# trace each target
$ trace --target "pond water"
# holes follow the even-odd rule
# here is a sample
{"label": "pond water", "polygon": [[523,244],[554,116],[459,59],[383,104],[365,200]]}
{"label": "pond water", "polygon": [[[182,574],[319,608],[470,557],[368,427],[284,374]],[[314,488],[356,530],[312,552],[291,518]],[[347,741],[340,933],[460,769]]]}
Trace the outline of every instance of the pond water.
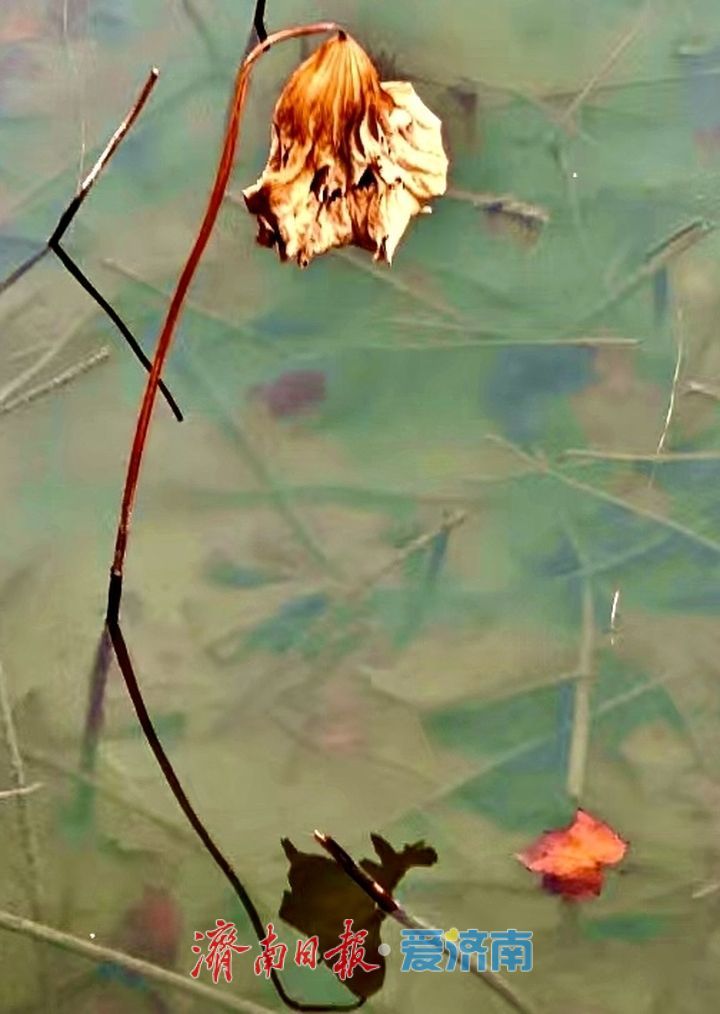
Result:
{"label": "pond water", "polygon": [[[262,57],[254,72],[229,194],[193,285],[163,377],[186,415],[181,425],[158,399],[129,542],[122,610],[123,630],[155,728],[194,808],[289,951],[283,983],[304,1004],[348,1004],[354,997],[327,968],[296,969],[292,957],[301,930],[278,917],[289,868],[281,838],[320,856],[313,829],[332,835],[356,860],[374,858],[371,833],[395,846],[425,840],[438,862],[409,869],[395,893],[407,912],[435,928],[532,931],[534,970],[503,973],[510,997],[486,976],[403,972],[401,927],[385,920],[385,983],[364,1005],[369,1014],[523,1010],[546,1014],[698,1014],[715,1011],[720,980],[720,683],[720,343],[720,10],[714,0],[485,0],[475,3],[267,0],[267,30],[328,18],[340,20],[392,79],[409,80],[442,122],[450,160],[449,193],[411,224],[390,269],[355,248],[329,253],[302,272],[254,242],[255,222],[235,198],[263,171],[273,105],[288,74],[316,42],[291,41]],[[0,1002],[4,1012],[265,1011],[283,1007],[269,981],[252,971],[258,941],[237,896],[187,824],[143,736],[116,662],[110,659],[101,721],[87,731],[90,684],[103,625],[118,506],[145,374],[109,319],[51,253],[0,294]],[[199,225],[218,158],[235,71],[254,16],[250,0],[4,0],[0,14],[0,277],[37,253],[155,65],[161,74],[148,103],[72,223],[63,244],[151,356],[168,302]],[[579,805],[630,842],[622,863],[607,869],[600,896],[578,901],[549,893],[515,856],[546,830],[568,825]],[[227,919],[254,953],[234,953],[231,983],[193,976],[195,937]],[[347,895],[334,881],[312,903],[339,916]],[[122,962],[128,953],[148,963],[147,974]]]}

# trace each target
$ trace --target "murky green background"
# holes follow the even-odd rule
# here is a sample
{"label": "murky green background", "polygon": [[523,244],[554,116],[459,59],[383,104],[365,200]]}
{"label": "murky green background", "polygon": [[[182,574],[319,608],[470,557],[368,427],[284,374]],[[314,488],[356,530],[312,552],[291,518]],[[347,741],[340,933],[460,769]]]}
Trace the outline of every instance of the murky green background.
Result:
{"label": "murky green background", "polygon": [[[194,802],[270,920],[286,887],[281,835],[310,851],[315,826],[333,834],[360,859],[374,830],[398,844],[425,836],[441,856],[436,868],[411,872],[399,892],[406,907],[438,927],[534,930],[536,970],[511,981],[544,1014],[692,1014],[717,1010],[720,882],[720,591],[720,240],[720,11],[715,0],[484,0],[452,4],[269,0],[268,28],[334,15],[423,96],[445,121],[456,192],[507,194],[548,211],[550,222],[535,239],[453,196],[412,227],[389,272],[362,255],[328,255],[303,273],[254,245],[254,221],[228,201],[192,292],[165,377],[188,415],[181,427],[159,401],[129,550],[124,627],[155,722]],[[184,823],[139,733],[118,672],[113,668],[91,819],[78,816],[76,779],[89,673],[102,622],[117,506],[144,375],[108,321],[58,263],[49,257],[0,298],[0,657],[28,782],[43,782],[24,802],[39,854],[33,864],[14,799],[0,799],[0,908],[158,961],[157,926],[125,926],[148,886],[160,887],[180,908],[183,929],[172,966],[188,976],[194,932],[225,916],[251,941],[235,899]],[[162,75],[148,107],[73,225],[65,244],[149,349],[202,213],[221,138],[230,85],[252,18],[248,0],[3,0],[0,12],[0,275],[37,250],[154,63]],[[108,980],[97,964],[0,929],[0,1006],[3,1011],[206,1011],[216,1006],[173,991]],[[573,910],[542,891],[512,854],[573,813],[568,775],[580,780],[580,801],[632,842],[621,874],[610,872],[602,898]],[[367,1012],[508,1011],[483,983],[463,975],[400,975],[398,927],[387,925],[388,981]],[[265,160],[270,109],[301,48],[293,42],[261,60],[254,78],[233,189],[253,183]],[[277,414],[278,378],[300,369],[324,376],[324,396],[292,414]],[[110,357],[63,388],[5,411],[13,400],[106,346]],[[347,998],[328,972],[288,974],[294,992],[308,1001]],[[230,993],[276,1010],[275,996],[238,957]],[[5,743],[0,739],[0,791],[14,784]],[[442,520],[466,512],[449,534]],[[590,689],[589,723],[580,705]]]}

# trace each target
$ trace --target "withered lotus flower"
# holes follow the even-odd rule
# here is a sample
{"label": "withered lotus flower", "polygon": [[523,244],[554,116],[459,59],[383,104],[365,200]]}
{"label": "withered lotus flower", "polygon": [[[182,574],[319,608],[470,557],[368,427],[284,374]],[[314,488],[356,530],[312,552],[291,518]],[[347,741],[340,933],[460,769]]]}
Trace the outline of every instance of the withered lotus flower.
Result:
{"label": "withered lotus flower", "polygon": [[442,145],[441,121],[427,108],[407,81],[381,82],[374,64],[359,44],[342,32],[322,45],[292,73],[274,109],[269,160],[259,181],[243,191],[248,210],[258,218],[258,243],[277,250],[282,261],[293,259],[303,268],[315,257],[335,247],[357,245],[389,264],[412,216],[431,212],[426,202],[446,191],[448,160]]}

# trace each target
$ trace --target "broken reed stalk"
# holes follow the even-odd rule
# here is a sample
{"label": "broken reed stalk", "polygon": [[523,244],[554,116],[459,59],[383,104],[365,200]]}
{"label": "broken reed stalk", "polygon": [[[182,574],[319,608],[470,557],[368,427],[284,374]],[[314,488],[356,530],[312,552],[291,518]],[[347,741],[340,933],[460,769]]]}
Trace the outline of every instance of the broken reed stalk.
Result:
{"label": "broken reed stalk", "polygon": [[[66,269],[114,323],[138,360],[149,372],[151,363],[134,335],[111,304],[107,301],[61,245],[61,241],[76,215],[89,195],[95,183],[140,115],[159,77],[159,71],[153,67],[133,106],[116,130],[90,171],[81,183],[73,197],[62,213],[51,235],[42,249],[34,254],[18,267],[6,278],[0,282],[0,295],[17,282],[50,251],[54,253]],[[182,413],[163,381],[158,385],[176,419],[182,421]]]}
{"label": "broken reed stalk", "polygon": [[[228,186],[237,148],[241,120],[247,95],[252,67],[271,46],[280,42],[311,35],[343,31],[335,22],[322,22],[275,32],[255,48],[241,63],[237,73],[223,144],[215,178],[200,227],[178,281],[159,336],[138,417],[126,475],[109,584],[106,620],[98,657],[102,656],[105,639],[109,638],[141,728],[168,785],[181,809],[206,850],[232,887],[245,910],[259,940],[263,939],[266,932],[257,909],[230,862],[217,845],[190,802],[158,737],[144,701],[120,625],[123,575],[131,517],[136,497],[142,463],[162,371],[193,279],[211,235]],[[270,980],[282,1002],[291,1009],[301,1011],[320,1011],[355,1010],[364,1003],[364,998],[347,1005],[301,1003],[288,995],[277,972],[273,969]]]}
{"label": "broken reed stalk", "polygon": [[0,801],[17,797],[30,795],[43,787],[43,783],[39,782],[34,782],[34,783],[16,788],[7,790],[0,791]]}
{"label": "broken reed stalk", "polygon": [[109,359],[109,349],[105,346],[97,352],[68,368],[49,380],[7,401],[0,401],[0,416],[9,414],[67,385],[80,376]]}
{"label": "broken reed stalk", "polygon": [[[593,681],[593,661],[595,636],[594,599],[590,578],[586,576],[583,581],[581,636],[578,666],[574,681],[573,708],[566,785],[568,794],[575,804],[579,805],[583,794],[589,749],[591,722],[591,701]],[[581,557],[579,561],[583,569],[587,569],[587,561]]]}
{"label": "broken reed stalk", "polygon": [[[314,834],[315,839],[329,854],[355,884],[368,895],[378,908],[405,928],[431,930],[431,925],[411,914],[387,891],[353,860],[351,856],[330,836],[316,830]],[[470,971],[484,982],[507,1002],[510,1007],[520,1014],[536,1014],[535,1010],[526,1000],[521,998],[502,976],[495,972],[480,970],[471,966]],[[443,953],[450,953],[443,935]]]}

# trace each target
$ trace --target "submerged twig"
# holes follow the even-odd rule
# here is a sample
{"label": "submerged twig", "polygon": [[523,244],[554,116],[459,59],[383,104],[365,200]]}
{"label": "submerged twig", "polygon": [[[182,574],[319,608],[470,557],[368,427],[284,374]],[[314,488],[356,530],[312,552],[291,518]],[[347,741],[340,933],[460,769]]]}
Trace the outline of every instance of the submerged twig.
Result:
{"label": "submerged twig", "polygon": [[[550,747],[556,740],[557,734],[555,730],[548,734],[534,737],[524,740],[521,745],[505,751],[491,758],[485,763],[463,770],[433,791],[423,796],[422,810],[425,815],[434,805],[442,803],[453,796],[459,789],[473,783],[481,776],[485,778],[524,758],[528,758],[536,751],[543,747]],[[595,706],[592,716],[600,718],[636,699],[680,678],[678,672],[674,671],[644,683],[640,681],[630,689]],[[400,821],[417,812],[420,808],[419,804],[413,804],[391,815],[393,821]],[[565,682],[574,675],[570,673],[561,675],[554,683]]]}
{"label": "submerged twig", "polygon": [[226,991],[197,982],[189,975],[182,975],[123,952],[75,937],[65,932],[57,930],[38,921],[33,921],[0,909],[0,929],[23,935],[99,963],[110,963],[158,984],[201,999],[211,1007],[248,1014],[271,1014],[269,1009],[253,1002],[236,997]]}
{"label": "submerged twig", "polygon": [[656,450],[656,455],[659,456],[663,453],[672,420],[676,399],[677,387],[681,368],[683,353],[683,338],[681,333],[678,338],[677,355],[666,416],[662,432],[659,439]]}
{"label": "submerged twig", "polygon": [[[14,789],[18,831],[22,850],[27,868],[27,891],[32,915],[37,921],[44,917],[44,896],[42,880],[40,854],[37,838],[28,807],[27,798],[38,786],[36,782],[29,786],[26,777],[25,768],[19,744],[3,666],[0,660],[0,720],[8,753]],[[38,963],[44,992],[48,1001],[52,1002],[52,987],[49,969],[44,955],[38,951]]]}
{"label": "submerged twig", "polygon": [[592,74],[581,90],[575,95],[557,121],[559,126],[566,126],[571,123],[576,113],[594,89],[618,61],[625,51],[638,35],[648,15],[650,7],[646,3],[636,21],[613,48],[596,72]]}
{"label": "submerged twig", "polygon": [[610,643],[613,648],[615,645],[615,637],[617,630],[619,610],[620,593],[620,589],[616,588],[614,591],[611,603],[609,622],[610,638]]}
{"label": "submerged twig", "polygon": [[61,333],[59,337],[33,362],[0,389],[0,406],[6,405],[10,400],[15,400],[15,394],[19,391],[56,358],[71,341],[77,332],[78,326],[82,325],[83,321],[77,322]]}
{"label": "submerged twig", "polygon": [[331,558],[319,539],[297,510],[283,485],[277,481],[271,466],[256,449],[239,420],[229,412],[201,367],[189,356],[188,368],[192,371],[193,379],[198,382],[221,413],[221,424],[238,448],[243,461],[261,487],[267,490],[278,516],[314,566],[334,580],[342,580],[342,571],[337,562]]}
{"label": "submerged twig", "polygon": [[[86,831],[93,810],[95,791],[92,781],[87,780],[94,775],[98,748],[104,717],[104,699],[112,653],[112,648],[107,630],[103,630],[96,649],[89,681],[88,700],[81,747],[79,773],[86,778],[78,781],[76,793],[76,820],[82,831]],[[72,890],[72,880],[69,879],[66,892],[66,908],[68,907]]]}
{"label": "submerged twig", "polygon": [[545,226],[551,220],[548,212],[540,206],[520,200],[511,195],[501,195],[486,193],[476,193],[455,188],[448,188],[446,197],[469,204],[475,208],[493,214],[501,214],[518,220],[530,228],[539,229]]}
{"label": "submerged twig", "polygon": [[351,266],[408,297],[417,303],[423,304],[439,313],[458,321],[462,320],[462,316],[455,308],[434,296],[421,287],[411,285],[401,277],[387,269],[358,255],[348,248],[339,248],[332,251],[333,255]]}
{"label": "submerged twig", "polygon": [[[568,794],[574,801],[579,803],[583,792],[590,736],[591,714],[591,697],[593,678],[593,659],[595,634],[594,601],[590,579],[586,576],[583,581],[581,637],[578,665],[574,681],[574,700],[566,785]],[[575,550],[582,568],[587,569],[587,562],[582,556],[576,543]]]}
{"label": "submerged twig", "polygon": [[446,514],[441,523],[432,530],[422,534],[404,546],[385,563],[370,574],[361,579],[349,589],[338,596],[344,601],[351,601],[363,595],[386,576],[399,567],[413,555],[431,545],[438,536],[448,534],[467,520],[469,513],[465,510],[460,510],[450,514]]}
{"label": "submerged twig", "polygon": [[655,246],[649,249],[645,256],[643,270],[650,275],[667,266],[670,262],[690,249],[717,229],[717,225],[704,219],[697,219],[678,228],[668,237]]}
{"label": "submerged twig", "polygon": [[19,796],[26,796],[31,794],[43,787],[43,783],[39,782],[35,782],[28,785],[22,786],[7,790],[0,791],[0,800],[5,800],[18,797]]}
{"label": "submerged twig", "polygon": [[42,919],[43,898],[39,848],[36,836],[27,807],[26,797],[33,789],[28,787],[23,759],[20,750],[8,692],[4,669],[0,661],[0,719],[8,753],[15,792],[18,828],[29,875],[29,895],[33,918]]}
{"label": "submerged twig", "polygon": [[596,449],[569,448],[563,451],[560,457],[592,461],[600,461],[636,463],[669,464],[687,461],[710,461],[720,459],[720,451],[672,452],[658,453],[640,453],[607,451]]}
{"label": "submerged twig", "polygon": [[[23,361],[47,350],[49,343],[46,339],[29,345],[24,346],[9,354],[9,361],[14,362]],[[26,301],[25,306],[29,305],[31,301]]]}
{"label": "submerged twig", "polygon": [[[129,267],[124,263],[114,259],[105,257],[101,259],[102,266],[125,280],[130,282],[146,291],[154,301],[165,307],[172,296],[172,291],[144,277],[138,272]],[[204,320],[213,322],[233,331],[244,338],[250,338],[252,334],[251,330],[240,322],[230,320],[215,309],[199,303],[188,296],[185,302],[185,309],[199,316]]]}
{"label": "submerged twig", "polygon": [[[630,79],[626,80],[599,82],[593,86],[592,92],[598,93],[613,92],[636,89],[657,89],[662,86],[669,85],[687,85],[687,76],[681,74],[669,75],[659,75],[653,78],[639,78],[634,76]],[[538,96],[540,100],[547,103],[551,102],[555,103],[565,100],[571,101],[578,95],[577,91],[568,89],[547,91]],[[720,75],[720,67],[708,67],[701,69],[693,69],[693,75],[700,79],[715,78]]]}
{"label": "submerged twig", "polygon": [[465,342],[478,347],[511,346],[526,347],[555,347],[561,346],[575,347],[602,348],[611,347],[630,348],[639,347],[642,343],[640,339],[610,336],[580,335],[575,337],[564,336],[556,338],[509,337],[498,338],[490,337],[487,329],[479,325],[454,323],[449,321],[406,317],[389,318],[389,323],[420,329],[442,330],[470,334],[484,335],[483,341]]}
{"label": "submerged twig", "polygon": [[514,443],[499,435],[486,433],[485,439],[505,447],[514,453],[517,458],[532,466],[538,474],[543,474],[572,488],[660,525],[679,534],[697,544],[703,546],[720,555],[720,542],[696,531],[669,517],[664,516],[656,512],[569,476],[551,465],[547,461],[524,451]]}
{"label": "submerged twig", "polygon": [[720,388],[716,388],[703,382],[697,381],[688,381],[686,385],[687,393],[694,394],[700,394],[710,398],[716,401],[720,401]]}
{"label": "submerged twig", "polygon": [[[362,869],[342,847],[330,836],[316,830],[314,834],[315,839],[329,854],[354,883],[370,897],[377,907],[405,928],[431,930],[430,924],[409,913],[396,899]],[[510,1007],[520,1014],[533,1014],[535,1008],[526,1000],[520,997],[503,976],[498,973],[490,971],[482,971],[471,965],[470,972],[480,979],[507,1002]],[[444,953],[450,953],[444,933],[442,945]]]}
{"label": "submerged twig", "polygon": [[705,239],[717,229],[717,224],[701,219],[697,219],[681,227],[660,244],[650,249],[646,254],[641,263],[614,292],[572,325],[565,333],[570,334],[580,328],[584,329],[608,312],[619,305],[659,271],[696,244]]}
{"label": "submerged twig", "polygon": [[89,371],[109,358],[109,349],[105,347],[62,372],[50,380],[14,398],[0,402],[0,416],[8,414],[35,401],[47,394],[51,393],[68,384],[78,377]]}
{"label": "submerged twig", "polygon": [[[665,420],[652,462],[647,485],[648,491],[652,489],[655,479],[656,469],[664,450],[671,425],[674,411],[683,355],[682,311],[678,310],[678,324],[679,328],[676,361]],[[614,591],[611,605],[610,620],[611,644],[614,645],[621,589],[617,586]],[[684,231],[690,236],[689,229]]]}
{"label": "submerged twig", "polygon": [[[338,605],[356,604],[385,577],[400,567],[412,555],[430,546],[438,536],[449,533],[467,520],[469,512],[465,510],[459,510],[452,513],[446,513],[441,523],[429,531],[422,534],[403,547],[378,568],[345,587],[336,586],[328,591],[328,598]],[[221,660],[230,653],[224,647],[231,644],[237,637],[237,628],[233,627],[229,632],[225,632],[208,645],[208,649]],[[335,622],[335,614],[330,610],[313,625],[313,635],[317,637],[331,630]],[[264,680],[274,682],[275,669]],[[284,666],[284,662],[277,668],[277,676]],[[315,656],[314,665],[319,661]]]}
{"label": "submerged twig", "polygon": [[[275,479],[269,466],[255,450],[238,420],[226,410],[213,386],[199,367],[192,363],[187,366],[192,372],[194,385],[200,384],[222,414],[222,423],[239,447],[243,460],[260,484],[265,487],[280,516],[313,563],[332,576],[339,579],[340,575],[335,565],[312,532],[294,509],[289,497]],[[111,270],[143,287],[165,306],[170,296],[161,289],[143,279],[136,273],[119,262],[108,259],[102,263]],[[232,325],[215,311],[199,306],[188,299],[185,304],[186,308],[228,327]]]}
{"label": "submerged twig", "polygon": [[695,889],[692,893],[691,896],[693,900],[699,900],[717,893],[720,889],[720,881],[712,881]]}
{"label": "submerged twig", "polygon": [[95,775],[79,772],[69,763],[65,764],[43,752],[31,748],[24,751],[25,756],[39,766],[63,776],[73,783],[84,782],[94,790],[113,802],[129,814],[139,817],[168,834],[175,842],[180,841],[187,845],[197,846],[196,837],[188,830],[184,823],[174,822],[132,798],[126,797],[122,792],[99,780]]}

